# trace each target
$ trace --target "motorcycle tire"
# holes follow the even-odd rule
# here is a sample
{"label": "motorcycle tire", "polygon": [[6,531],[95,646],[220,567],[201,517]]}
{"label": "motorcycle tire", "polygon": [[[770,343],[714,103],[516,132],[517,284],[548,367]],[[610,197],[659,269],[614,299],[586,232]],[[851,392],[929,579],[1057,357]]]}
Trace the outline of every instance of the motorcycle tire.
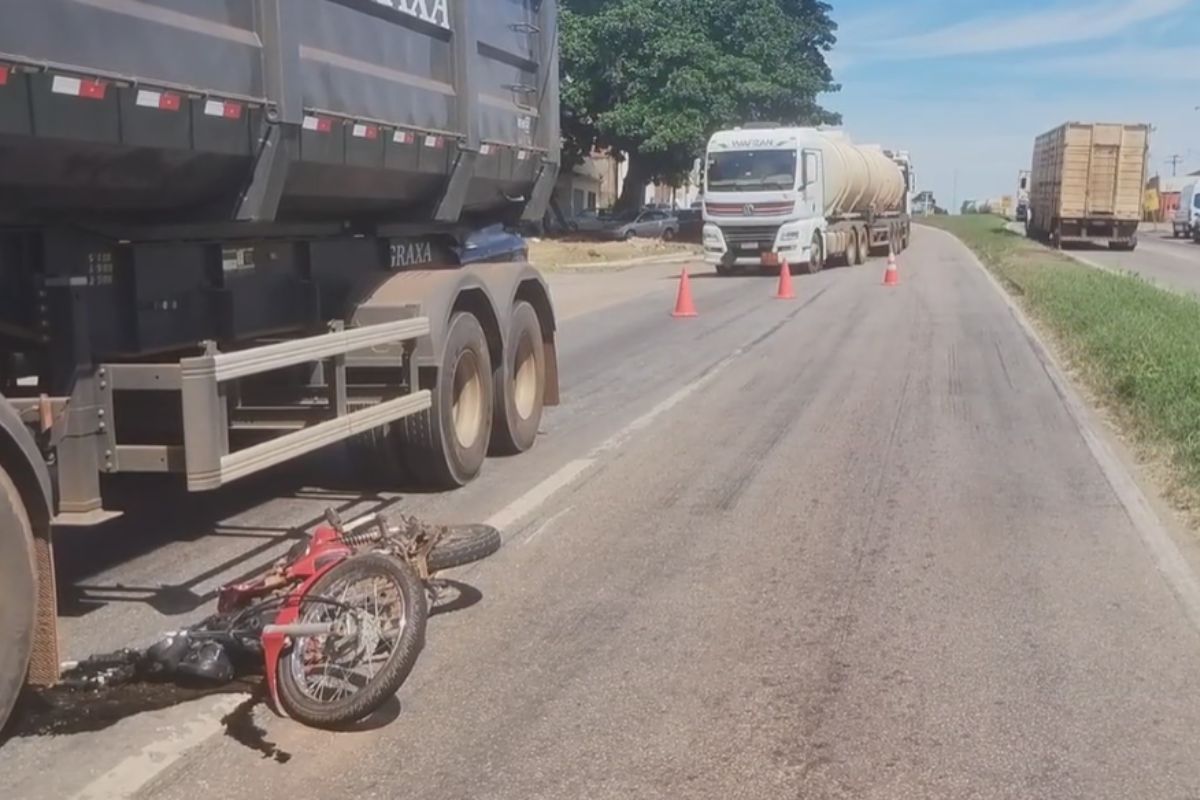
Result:
{"label": "motorcycle tire", "polygon": [[[396,558],[379,553],[365,553],[348,559],[334,567],[311,587],[308,596],[333,598],[339,585],[375,577],[385,578],[394,584],[402,598],[405,615],[404,626],[387,661],[361,688],[346,697],[323,702],[305,691],[293,669],[303,650],[304,639],[296,638],[290,651],[278,661],[277,682],[280,706],[290,717],[314,728],[336,729],[364,719],[382,707],[398,690],[410,673],[424,645],[428,611],[427,599],[423,584],[412,567]],[[301,614],[303,619],[306,604],[302,601]]]}
{"label": "motorcycle tire", "polygon": [[428,557],[428,564],[430,572],[437,572],[465,565],[486,558],[499,550],[502,542],[500,532],[492,526],[477,524],[473,525],[452,526],[440,538]]}

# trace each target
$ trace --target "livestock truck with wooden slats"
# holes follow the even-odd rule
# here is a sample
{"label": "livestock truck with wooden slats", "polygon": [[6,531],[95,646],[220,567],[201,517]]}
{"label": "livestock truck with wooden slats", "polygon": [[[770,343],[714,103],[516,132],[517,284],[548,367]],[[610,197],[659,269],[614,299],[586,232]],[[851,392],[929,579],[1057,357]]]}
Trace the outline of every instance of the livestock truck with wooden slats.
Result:
{"label": "livestock truck with wooden slats", "polygon": [[913,179],[912,162],[907,152],[886,150],[878,146],[854,144],[844,132],[834,130],[753,126],[715,133],[708,146],[705,180],[703,245],[706,259],[723,276],[742,268],[777,269],[783,261],[793,268],[814,274],[833,258],[852,265],[863,263],[868,255],[904,251],[910,240]]}
{"label": "livestock truck with wooden slats", "polygon": [[1039,136],[1035,140],[1031,166],[1027,231],[1029,237],[1045,241],[1057,248],[1068,242],[1095,242],[1107,244],[1113,250],[1131,251],[1136,248],[1138,227],[1143,214],[1145,178],[1150,128],[1144,124],[1114,124],[1069,122]]}
{"label": "livestock truck with wooden slats", "polygon": [[543,406],[557,402],[555,320],[546,283],[525,261],[525,242],[508,230],[542,217],[559,169],[557,30],[554,0],[39,0],[5,5],[0,32],[0,725],[24,682],[53,683],[58,668],[52,526],[100,524],[112,516],[104,501],[113,475],[172,473],[194,491],[205,491],[343,440],[378,473],[439,487],[456,487],[475,478],[489,452],[518,452],[533,446]]}

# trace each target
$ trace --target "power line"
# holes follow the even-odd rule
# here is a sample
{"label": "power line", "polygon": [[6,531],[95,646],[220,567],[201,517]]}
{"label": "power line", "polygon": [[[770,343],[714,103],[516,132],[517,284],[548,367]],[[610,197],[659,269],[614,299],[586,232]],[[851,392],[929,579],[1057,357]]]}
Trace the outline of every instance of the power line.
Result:
{"label": "power line", "polygon": [[1177,175],[1178,165],[1184,160],[1183,156],[1176,154],[1165,159],[1165,163],[1170,163],[1173,177]]}

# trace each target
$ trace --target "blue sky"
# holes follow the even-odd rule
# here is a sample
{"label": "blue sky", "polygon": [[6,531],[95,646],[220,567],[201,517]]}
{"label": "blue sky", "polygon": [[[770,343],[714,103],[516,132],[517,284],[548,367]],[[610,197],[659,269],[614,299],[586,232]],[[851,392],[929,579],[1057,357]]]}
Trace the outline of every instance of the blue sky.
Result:
{"label": "blue sky", "polygon": [[940,206],[951,206],[957,172],[957,202],[1013,193],[1019,169],[1027,169],[1034,136],[1065,121],[1147,122],[1154,126],[1149,173],[1171,174],[1165,159],[1176,153],[1186,158],[1179,172],[1200,170],[1200,4],[1200,0],[977,0],[969,2],[830,0],[840,32],[830,62],[842,90],[823,98],[824,105],[843,114],[845,127],[855,141],[911,150],[920,188],[933,189]]}

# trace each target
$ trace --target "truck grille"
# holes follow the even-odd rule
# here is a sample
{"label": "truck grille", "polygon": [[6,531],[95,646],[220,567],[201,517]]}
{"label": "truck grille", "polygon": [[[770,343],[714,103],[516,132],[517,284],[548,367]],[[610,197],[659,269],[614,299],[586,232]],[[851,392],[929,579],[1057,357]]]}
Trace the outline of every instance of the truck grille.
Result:
{"label": "truck grille", "polygon": [[747,243],[758,243],[764,250],[773,247],[780,228],[778,225],[766,226],[720,227],[721,231],[728,245],[732,246]]}

